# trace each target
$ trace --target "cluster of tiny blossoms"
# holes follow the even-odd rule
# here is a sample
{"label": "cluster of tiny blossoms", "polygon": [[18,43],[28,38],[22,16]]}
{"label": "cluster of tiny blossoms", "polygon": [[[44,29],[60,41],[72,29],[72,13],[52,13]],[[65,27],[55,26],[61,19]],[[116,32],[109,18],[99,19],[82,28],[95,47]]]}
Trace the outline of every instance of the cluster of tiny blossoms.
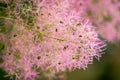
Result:
{"label": "cluster of tiny blossoms", "polygon": [[[42,50],[40,56],[41,58],[39,59],[43,61],[40,62],[43,62],[43,65],[49,65],[42,68],[45,69],[53,69],[53,71],[57,72],[61,71],[70,70],[70,71],[77,68],[83,68],[87,67],[87,64],[92,63],[93,58],[94,56],[98,58],[99,58],[101,54],[100,55],[101,50],[100,49],[105,46],[103,42],[99,39],[98,38],[97,34],[94,30],[94,27],[86,20],[81,17],[80,13],[73,9],[74,10],[70,10],[70,6],[69,0],[65,0],[62,2],[60,2],[57,0],[52,3],[52,0],[47,0],[48,2],[44,1],[38,5],[42,7],[39,14],[37,28],[42,32],[43,36],[43,41],[41,44],[42,48],[40,49]],[[80,6],[81,10],[83,9]],[[43,54],[44,56],[44,57],[42,56]],[[45,60],[46,58],[46,62]]]}
{"label": "cluster of tiny blossoms", "polygon": [[[35,79],[38,75],[42,76],[40,72],[41,70],[48,77],[49,77],[57,73],[64,71],[72,71],[77,68],[82,69],[80,68],[84,69],[88,66],[87,65],[92,63],[94,57],[98,59],[100,58],[103,51],[102,47],[103,48],[105,47],[105,43],[98,38],[98,34],[96,33],[94,28],[91,24],[87,19],[83,18],[85,4],[84,0],[73,0],[74,1],[68,0],[38,0],[35,2],[37,7],[34,13],[35,20],[34,22],[34,26],[30,27],[25,27],[30,25],[29,24],[25,25],[23,24],[27,24],[23,21],[19,20],[14,24],[14,28],[10,34],[6,34],[0,33],[0,40],[4,41],[5,46],[4,50],[1,52],[3,53],[2,58],[5,61],[0,65],[9,73],[7,74],[16,76],[16,79],[25,80],[35,80]],[[21,18],[18,14],[17,17]]]}

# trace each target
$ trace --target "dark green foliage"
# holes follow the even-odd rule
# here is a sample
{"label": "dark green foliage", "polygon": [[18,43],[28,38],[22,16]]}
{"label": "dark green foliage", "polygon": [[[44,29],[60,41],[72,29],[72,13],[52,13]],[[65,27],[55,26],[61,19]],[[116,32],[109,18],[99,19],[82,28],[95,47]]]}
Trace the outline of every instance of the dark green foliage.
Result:
{"label": "dark green foliage", "polygon": [[4,59],[0,58],[0,64],[3,63],[3,60]]}
{"label": "dark green foliage", "polygon": [[4,49],[4,45],[1,41],[0,44],[0,51]]}
{"label": "dark green foliage", "polygon": [[6,21],[4,20],[6,19],[0,18],[0,33],[9,33],[13,30],[14,26],[12,22],[8,23],[10,24],[5,24]]}
{"label": "dark green foliage", "polygon": [[0,2],[0,17],[3,16],[7,16],[7,11],[6,13],[7,8],[7,4],[6,4],[2,2]]}
{"label": "dark green foliage", "polygon": [[5,77],[6,74],[7,76],[7,74],[4,70],[0,68],[0,80],[10,80],[10,78],[9,77]]}
{"label": "dark green foliage", "polygon": [[0,26],[0,31],[1,33],[5,33],[6,31],[6,27],[4,26]]}

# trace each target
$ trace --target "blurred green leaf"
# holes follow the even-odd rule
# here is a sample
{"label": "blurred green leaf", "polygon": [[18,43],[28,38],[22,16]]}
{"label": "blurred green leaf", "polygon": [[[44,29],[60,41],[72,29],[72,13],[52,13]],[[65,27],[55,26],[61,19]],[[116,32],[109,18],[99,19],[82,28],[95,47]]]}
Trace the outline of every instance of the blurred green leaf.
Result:
{"label": "blurred green leaf", "polygon": [[0,68],[0,80],[10,80],[10,77],[9,76],[5,77],[3,76],[8,75],[6,71]]}
{"label": "blurred green leaf", "polygon": [[0,2],[0,16],[7,16],[7,11],[6,13],[7,5],[8,4]]}
{"label": "blurred green leaf", "polygon": [[3,63],[3,60],[4,59],[0,58],[0,64]]}
{"label": "blurred green leaf", "polygon": [[43,37],[42,33],[40,33],[38,34],[40,41],[43,41]]}
{"label": "blurred green leaf", "polygon": [[6,31],[6,27],[4,26],[0,26],[0,31],[1,33],[5,33]]}
{"label": "blurred green leaf", "polygon": [[0,44],[0,51],[4,49],[4,45],[1,41]]}

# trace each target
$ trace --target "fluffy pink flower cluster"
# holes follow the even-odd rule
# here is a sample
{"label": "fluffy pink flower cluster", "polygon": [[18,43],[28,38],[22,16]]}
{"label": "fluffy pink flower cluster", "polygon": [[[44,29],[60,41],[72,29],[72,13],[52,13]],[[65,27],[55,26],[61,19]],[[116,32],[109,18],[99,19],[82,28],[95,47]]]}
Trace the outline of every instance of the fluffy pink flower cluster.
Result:
{"label": "fluffy pink flower cluster", "polygon": [[[39,15],[37,25],[38,25],[38,29],[42,32],[43,36],[44,36],[43,41],[41,44],[42,48],[41,54],[42,54],[46,57],[41,56],[40,62],[43,62],[43,64],[47,64],[48,66],[42,68],[45,69],[53,69],[53,71],[57,72],[61,71],[70,70],[70,71],[77,68],[83,68],[87,67],[87,64],[92,63],[93,57],[95,57],[99,58],[101,55],[101,48],[105,47],[104,42],[103,42],[99,39],[98,38],[97,34],[95,31],[93,26],[86,20],[82,18],[81,14],[82,13],[75,10],[76,9],[70,10],[72,5],[74,4],[70,4],[69,0],[59,1],[58,0],[54,1],[50,0],[46,0],[45,3],[43,0],[43,3],[39,4],[40,8],[42,5],[42,8],[39,13],[43,15]],[[79,8],[80,12],[83,9],[80,5]],[[46,2],[47,1],[49,2]],[[82,3],[81,4],[82,6]]]}
{"label": "fluffy pink flower cluster", "polygon": [[88,18],[89,16],[93,24],[94,25],[96,26],[98,31],[101,35],[102,37],[111,42],[119,41],[120,39],[120,1],[118,0],[87,0],[86,5],[88,7],[86,7]]}
{"label": "fluffy pink flower cluster", "polygon": [[39,68],[42,71],[47,73],[49,72],[51,73],[50,77],[53,74],[58,73],[64,71],[71,71],[77,68],[82,69],[80,68],[86,69],[87,65],[92,63],[94,57],[98,59],[100,58],[104,47],[106,46],[105,43],[98,38],[98,34],[96,33],[94,28],[88,20],[84,18],[83,17],[85,6],[85,1],[83,0],[38,0],[37,3],[37,11],[35,16],[36,18],[36,22],[34,28],[30,29],[26,29],[23,25],[18,23],[15,25],[13,30],[9,37],[4,38],[3,40],[5,43],[5,49],[1,52],[6,54],[2,57],[4,60],[3,64],[1,64],[1,67],[4,67],[7,72],[11,75],[15,75],[17,79],[28,80],[34,80],[38,74],[39,73],[35,70]]}

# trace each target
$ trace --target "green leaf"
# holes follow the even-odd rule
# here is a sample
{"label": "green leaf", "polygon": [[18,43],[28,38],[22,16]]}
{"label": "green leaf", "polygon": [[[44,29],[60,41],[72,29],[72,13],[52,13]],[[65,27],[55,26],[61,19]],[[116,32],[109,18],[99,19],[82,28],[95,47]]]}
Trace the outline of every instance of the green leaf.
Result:
{"label": "green leaf", "polygon": [[0,58],[0,64],[3,63],[3,60],[4,59]]}
{"label": "green leaf", "polygon": [[42,40],[43,42],[43,33],[39,31],[36,31],[41,42]]}
{"label": "green leaf", "polygon": [[4,45],[1,41],[0,44],[0,51],[4,49]]}
{"label": "green leaf", "polygon": [[0,16],[7,16],[7,11],[6,13],[7,5],[8,4],[2,3],[0,2]]}
{"label": "green leaf", "polygon": [[1,33],[5,33],[6,31],[6,27],[4,26],[0,26],[0,31]]}
{"label": "green leaf", "polygon": [[0,17],[0,26],[6,25],[5,24],[5,19]]}
{"label": "green leaf", "polygon": [[0,2],[0,7],[2,7],[6,8],[7,6],[7,4],[3,2]]}

